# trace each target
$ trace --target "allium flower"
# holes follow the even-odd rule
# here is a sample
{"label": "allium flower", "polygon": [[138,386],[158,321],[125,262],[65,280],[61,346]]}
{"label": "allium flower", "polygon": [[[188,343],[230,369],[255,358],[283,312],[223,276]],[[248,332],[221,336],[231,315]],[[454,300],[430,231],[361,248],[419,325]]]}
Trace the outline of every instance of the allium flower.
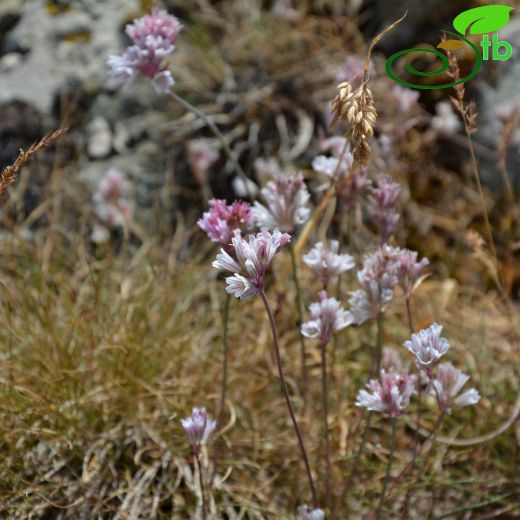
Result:
{"label": "allium flower", "polygon": [[371,189],[371,206],[370,211],[372,218],[378,229],[379,234],[382,243],[387,242],[390,237],[394,234],[400,217],[395,208],[395,203],[400,192],[400,185],[392,180],[388,175],[380,175],[377,181],[377,185]]}
{"label": "allium flower", "polygon": [[349,209],[353,209],[361,196],[370,184],[366,169],[355,169],[352,173],[348,181],[342,183],[342,186],[339,193],[341,199],[347,207]]}
{"label": "allium flower", "polygon": [[208,415],[205,408],[193,408],[191,417],[181,419],[181,423],[192,445],[194,451],[197,456],[200,452],[201,446],[206,444],[209,438],[215,429],[217,425],[216,421],[212,420]]}
{"label": "allium flower", "polygon": [[424,257],[421,261],[417,261],[418,252],[417,252],[406,249],[393,248],[395,252],[394,258],[396,263],[397,271],[397,275],[399,279],[399,283],[406,297],[410,297],[417,283],[420,279],[429,264],[429,260]]}
{"label": "allium flower", "polygon": [[174,83],[170,72],[165,65],[165,60],[174,50],[174,45],[182,28],[180,22],[173,16],[161,9],[154,9],[152,13],[134,21],[126,27],[126,33],[134,44],[129,46],[121,56],[109,56],[108,63],[110,73],[122,84],[129,84],[139,75],[151,78],[155,90],[159,93],[167,92]]}
{"label": "allium flower", "polygon": [[447,101],[437,103],[436,108],[436,115],[432,118],[431,123],[432,128],[437,131],[447,135],[451,135],[457,132],[461,126],[461,122],[454,111],[451,102]]}
{"label": "allium flower", "polygon": [[244,231],[248,229],[252,222],[250,211],[250,206],[247,202],[235,201],[229,206],[225,200],[217,199],[209,200],[210,210],[205,212],[202,217],[197,223],[200,228],[207,233],[210,240],[219,244],[230,253],[232,250],[231,241],[233,232],[236,228]]}
{"label": "allium flower", "polygon": [[369,319],[373,319],[386,310],[394,296],[394,290],[399,281],[398,276],[397,266],[391,253],[391,248],[384,246],[374,253],[365,256],[362,269],[357,274],[357,278],[362,288],[359,290],[351,292],[349,299],[350,309],[354,319],[354,323],[360,325]]}
{"label": "allium flower", "polygon": [[434,322],[431,326],[411,335],[411,339],[407,341],[402,345],[415,356],[417,367],[422,370],[424,370],[431,376],[433,367],[437,362],[449,349],[449,344],[447,340],[441,337],[442,326]]}
{"label": "allium flower", "polygon": [[393,371],[388,372],[381,370],[379,380],[371,380],[366,386],[366,388],[359,391],[356,402],[356,406],[366,408],[371,411],[375,411],[385,413],[392,417],[396,417],[400,415],[409,403],[412,395],[416,393],[415,384],[415,376],[406,374],[401,375]]}
{"label": "allium flower", "polygon": [[263,289],[266,271],[273,258],[290,240],[290,235],[276,230],[272,234],[264,229],[256,235],[249,235],[247,240],[242,237],[240,229],[235,229],[232,241],[232,247],[236,260],[223,248],[212,265],[217,269],[234,273],[231,277],[226,278],[226,291],[240,299],[244,300],[252,297]]}
{"label": "allium flower", "polygon": [[110,168],[104,175],[99,182],[96,191],[93,196],[94,208],[96,214],[100,220],[114,227],[122,227],[131,217],[133,212],[132,207],[125,197],[128,185],[126,178],[121,172],[114,168]]}
{"label": "allium flower", "polygon": [[325,288],[329,281],[334,278],[351,269],[355,266],[355,260],[350,254],[338,254],[339,246],[339,242],[335,240],[331,240],[329,249],[325,248],[322,242],[317,242],[310,252],[303,256],[303,261],[308,266],[320,277]]}
{"label": "allium flower", "polygon": [[408,372],[408,368],[403,362],[399,354],[399,352],[394,349],[386,347],[383,347],[383,352],[381,364],[381,368],[388,372],[393,371],[399,373],[404,372]]}
{"label": "allium flower", "polygon": [[289,175],[279,175],[262,189],[261,193],[268,207],[256,202],[251,211],[254,220],[260,228],[274,229],[278,228],[283,231],[292,232],[296,226],[305,223],[310,214],[310,209],[306,206],[309,200],[310,196],[303,179],[302,175],[300,173]]}
{"label": "allium flower", "polygon": [[310,304],[311,320],[303,324],[301,330],[302,334],[308,338],[317,339],[324,345],[328,343],[334,333],[352,324],[352,315],[347,311],[342,308],[340,302],[334,298],[328,298],[326,291],[319,292],[320,301]]}
{"label": "allium flower", "polygon": [[411,109],[417,102],[419,98],[420,94],[415,90],[404,88],[398,85],[395,85],[392,91],[397,102],[398,109],[401,114],[407,114]]}
{"label": "allium flower", "polygon": [[194,176],[199,184],[203,184],[207,182],[207,173],[212,164],[218,159],[219,155],[217,151],[209,145],[208,140],[200,138],[202,139],[194,139],[189,142],[187,146],[187,160]]}
{"label": "allium flower", "polygon": [[457,369],[450,363],[443,363],[438,366],[436,377],[432,383],[435,388],[434,392],[438,397],[441,409],[450,414],[452,405],[463,406],[472,405],[478,403],[480,399],[480,394],[476,389],[472,388],[459,395],[462,388],[469,379],[469,376]]}
{"label": "allium flower", "polygon": [[298,511],[300,520],[324,520],[325,514],[322,509],[316,509],[309,511],[307,505],[302,505],[298,507]]}
{"label": "allium flower", "polygon": [[315,157],[312,162],[312,167],[315,172],[326,176],[336,182],[346,175],[352,167],[353,161],[353,156],[348,150],[344,155],[340,163],[338,157],[329,157],[321,155]]}

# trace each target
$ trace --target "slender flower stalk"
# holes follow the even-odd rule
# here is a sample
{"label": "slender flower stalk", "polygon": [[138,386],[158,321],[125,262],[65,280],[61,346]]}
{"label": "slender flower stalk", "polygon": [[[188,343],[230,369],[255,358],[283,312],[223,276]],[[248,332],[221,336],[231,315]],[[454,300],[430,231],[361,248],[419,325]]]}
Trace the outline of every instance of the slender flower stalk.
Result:
{"label": "slender flower stalk", "polygon": [[202,510],[202,514],[203,520],[207,519],[206,512],[206,503],[204,479],[203,470],[201,462],[202,447],[206,444],[217,425],[216,421],[212,420],[208,415],[205,408],[193,408],[192,415],[184,419],[181,419],[181,423],[191,444],[195,460],[199,475],[199,480],[201,492]]}
{"label": "slender flower stalk", "polygon": [[331,468],[330,453],[330,446],[328,420],[328,388],[327,365],[327,347],[334,333],[348,326],[352,323],[352,317],[350,313],[341,308],[340,303],[334,298],[328,298],[326,291],[320,291],[320,301],[313,303],[310,307],[312,319],[302,325],[302,334],[307,337],[320,340],[320,344],[322,367],[322,394],[323,426],[326,452],[325,456],[326,460],[326,476],[325,483],[327,502],[331,494],[330,485]]}
{"label": "slender flower stalk", "polygon": [[298,333],[300,345],[301,371],[301,376],[303,391],[303,396],[304,410],[306,409],[308,394],[308,375],[306,359],[307,359],[306,352],[305,338],[300,329],[303,322],[303,300],[301,296],[301,290],[299,282],[296,257],[293,244],[291,243],[289,248],[291,257],[293,282],[295,287],[297,303],[298,321],[297,325],[298,327]]}
{"label": "slender flower stalk", "polygon": [[222,373],[221,394],[218,418],[218,422],[222,423],[224,416],[227,390],[228,372],[228,352],[229,348],[228,343],[229,311],[231,299],[231,295],[227,293],[224,309],[223,324],[223,366]]}
{"label": "slender flower stalk", "polygon": [[390,451],[387,466],[383,488],[381,493],[378,507],[377,512],[377,518],[380,518],[381,513],[390,477],[396,443],[397,422],[397,418],[393,417],[391,420],[391,424],[392,432],[391,430]]}
{"label": "slender flower stalk", "polygon": [[313,508],[317,509],[317,496],[306,449],[301,431],[292,406],[282,364],[279,345],[278,336],[273,314],[264,291],[262,288],[259,292],[265,307],[270,323],[275,352],[275,356],[278,370],[283,392],[287,406],[298,441],[310,486],[312,495],[313,504]]}

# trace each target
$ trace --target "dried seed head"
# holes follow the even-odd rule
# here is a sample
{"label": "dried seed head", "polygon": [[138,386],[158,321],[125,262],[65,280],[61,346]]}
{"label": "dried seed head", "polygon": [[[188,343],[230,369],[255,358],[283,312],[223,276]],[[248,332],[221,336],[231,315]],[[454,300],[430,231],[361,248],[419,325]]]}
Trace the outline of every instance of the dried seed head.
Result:
{"label": "dried seed head", "polygon": [[338,93],[333,101],[333,118],[332,125],[338,121],[342,121],[346,122],[348,126],[345,135],[350,145],[351,152],[354,158],[354,165],[357,167],[363,167],[367,165],[371,155],[371,150],[368,141],[372,136],[377,114],[374,105],[372,93],[367,83],[363,82],[359,87],[353,90],[349,82],[343,82],[338,85]]}

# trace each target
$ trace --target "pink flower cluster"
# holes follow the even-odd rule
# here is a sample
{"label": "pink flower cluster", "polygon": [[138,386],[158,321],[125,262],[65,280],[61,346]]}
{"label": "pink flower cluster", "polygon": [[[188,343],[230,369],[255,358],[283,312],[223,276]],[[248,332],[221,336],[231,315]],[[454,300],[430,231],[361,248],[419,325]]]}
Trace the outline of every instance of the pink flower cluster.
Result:
{"label": "pink flower cluster", "polygon": [[219,154],[215,149],[211,147],[206,139],[199,138],[190,141],[187,146],[187,157],[188,163],[196,180],[199,184],[203,184],[207,182],[208,171],[214,162],[218,160]]}
{"label": "pink flower cluster", "polygon": [[209,438],[217,426],[217,423],[209,417],[205,408],[193,408],[191,416],[181,420],[181,423],[192,445],[195,455],[199,457],[201,447],[206,444]]}
{"label": "pink flower cluster", "polygon": [[251,226],[252,218],[250,211],[250,205],[246,202],[240,201],[236,201],[229,205],[225,200],[217,199],[209,200],[210,210],[205,212],[202,217],[198,222],[198,226],[207,234],[211,241],[219,244],[230,254],[233,250],[231,243],[232,236],[235,229],[246,231]]}
{"label": "pink flower cluster", "polygon": [[256,235],[249,235],[247,240],[243,238],[240,230],[235,228],[232,246],[235,259],[223,248],[212,265],[217,269],[233,273],[233,276],[226,278],[227,292],[242,300],[251,298],[263,289],[267,269],[274,257],[290,240],[290,235],[276,230],[272,234],[265,229]]}
{"label": "pink flower cluster", "polygon": [[325,247],[322,242],[318,242],[303,258],[304,263],[312,269],[317,274],[326,289],[329,282],[339,276],[343,273],[355,267],[355,260],[350,254],[339,254],[339,242],[331,239],[329,248]]}
{"label": "pink flower cluster", "polygon": [[132,216],[133,211],[132,207],[125,197],[127,189],[128,183],[124,175],[115,168],[110,168],[104,175],[99,182],[96,191],[93,196],[94,208],[96,214],[100,220],[112,227],[122,227]]}
{"label": "pink flower cluster", "polygon": [[372,379],[366,386],[366,388],[359,391],[356,402],[356,406],[366,408],[371,411],[375,411],[385,413],[391,417],[396,417],[402,414],[404,410],[409,403],[411,397],[416,391],[415,387],[416,383],[416,376],[405,374],[399,374],[393,371],[387,372],[381,369],[379,380]]}
{"label": "pink flower cluster", "polygon": [[333,334],[338,331],[352,324],[352,315],[347,311],[342,308],[340,302],[334,298],[329,298],[324,290],[319,293],[319,301],[310,305],[311,317],[312,319],[302,325],[301,331],[304,336],[314,339],[319,339],[322,345],[327,345]]}
{"label": "pink flower cluster", "polygon": [[386,243],[391,236],[395,233],[400,216],[395,207],[395,203],[400,193],[400,185],[392,180],[388,175],[380,175],[375,186],[371,191],[371,204],[370,213],[379,233],[381,243]]}
{"label": "pink flower cluster", "polygon": [[108,61],[108,66],[111,73],[121,84],[129,84],[139,75],[150,78],[155,89],[159,93],[167,92],[175,82],[165,64],[165,59],[173,53],[175,43],[182,28],[179,20],[162,9],[155,9],[151,13],[135,21],[126,27],[126,32],[134,44],[129,46],[121,56],[109,56]]}
{"label": "pink flower cluster", "polygon": [[307,206],[310,196],[303,179],[301,173],[289,174],[279,174],[260,191],[266,203],[266,206],[256,201],[252,210],[253,219],[260,228],[275,229],[277,228],[283,231],[293,232],[296,226],[303,224],[309,218],[310,210]]}

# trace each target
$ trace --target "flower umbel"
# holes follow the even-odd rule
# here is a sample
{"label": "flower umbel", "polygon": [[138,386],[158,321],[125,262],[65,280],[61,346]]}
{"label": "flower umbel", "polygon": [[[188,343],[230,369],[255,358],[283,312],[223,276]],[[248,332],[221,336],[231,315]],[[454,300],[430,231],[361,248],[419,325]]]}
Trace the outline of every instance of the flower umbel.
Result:
{"label": "flower umbel", "polygon": [[308,338],[319,339],[324,346],[329,342],[334,333],[352,324],[353,320],[352,315],[347,311],[341,308],[340,302],[334,298],[328,298],[326,291],[321,291],[319,295],[321,301],[310,304],[310,310],[312,319],[302,325],[302,334]]}
{"label": "flower umbel", "polygon": [[235,255],[235,259],[223,248],[212,265],[217,269],[234,273],[231,277],[226,278],[226,291],[243,300],[253,297],[263,288],[266,272],[275,254],[279,252],[290,240],[290,235],[276,230],[272,234],[264,229],[256,235],[249,235],[247,240],[243,238],[240,229],[235,229],[232,241],[232,251]]}
{"label": "flower umbel", "polygon": [[397,265],[392,254],[393,249],[388,246],[383,246],[374,253],[365,256],[362,269],[357,274],[357,279],[361,286],[361,289],[350,293],[349,302],[354,319],[354,323],[360,325],[369,319],[373,319],[386,310],[387,307],[393,299],[395,286],[399,283]]}
{"label": "flower umbel", "polygon": [[209,438],[215,429],[217,425],[216,421],[212,420],[208,415],[205,408],[193,408],[191,417],[181,419],[181,423],[192,445],[195,455],[199,456],[201,447],[206,444]]}
{"label": "flower umbel", "polygon": [[132,207],[125,196],[128,186],[128,182],[123,174],[115,168],[110,168],[104,175],[99,182],[96,191],[93,196],[94,208],[96,214],[100,220],[113,227],[121,227],[125,225],[132,216]]}
{"label": "flower umbel", "polygon": [[381,239],[381,243],[385,243],[395,233],[400,216],[395,207],[395,203],[400,192],[400,185],[392,180],[388,175],[380,175],[377,181],[376,187],[371,189],[371,205],[370,212],[373,220],[377,227]]}
{"label": "flower umbel", "polygon": [[310,213],[310,209],[306,206],[309,200],[310,196],[304,182],[303,177],[300,173],[288,175],[282,174],[278,175],[260,191],[267,205],[267,207],[256,201],[252,211],[253,218],[259,227],[270,229],[278,229],[289,232],[293,232],[296,226],[303,224],[308,220]]}
{"label": "flower umbel", "polygon": [[442,326],[434,322],[431,326],[411,335],[411,339],[406,341],[403,345],[408,350],[415,356],[417,367],[421,370],[425,370],[431,378],[433,367],[437,362],[449,349],[449,344],[447,340],[441,337]]}
{"label": "flower umbel", "polygon": [[480,399],[480,394],[476,389],[472,388],[459,395],[462,388],[470,378],[465,374],[456,368],[450,363],[442,363],[437,367],[436,376],[432,383],[435,389],[435,393],[438,399],[439,405],[443,411],[450,413],[452,405],[463,406],[476,404]]}
{"label": "flower umbel", "polygon": [[174,45],[181,30],[182,26],[177,19],[162,9],[154,9],[151,13],[135,20],[132,24],[127,25],[126,32],[134,44],[127,48],[121,56],[110,56],[107,61],[111,74],[122,84],[129,84],[139,75],[151,78],[155,90],[159,93],[167,92],[174,83],[170,72],[165,65],[165,60],[174,50]]}
{"label": "flower umbel", "polygon": [[355,266],[355,260],[350,254],[339,254],[339,242],[336,240],[331,240],[329,249],[324,246],[322,242],[318,242],[303,258],[304,263],[312,269],[320,278],[325,288],[331,279],[334,279]]}
{"label": "flower umbel", "polygon": [[247,202],[235,201],[229,206],[225,200],[219,199],[213,199],[209,201],[210,208],[209,211],[205,212],[202,217],[197,223],[200,228],[205,231],[211,241],[215,242],[221,245],[228,253],[232,253],[233,249],[231,242],[234,229],[239,229],[244,232],[250,227],[252,220],[250,210],[250,206]]}
{"label": "flower umbel", "polygon": [[356,406],[366,408],[371,411],[375,411],[385,413],[392,417],[396,417],[400,415],[409,403],[412,395],[416,393],[415,386],[416,377],[413,375],[403,374],[401,375],[393,371],[388,372],[381,370],[379,380],[371,380],[366,386],[366,388],[359,391],[356,402]]}

